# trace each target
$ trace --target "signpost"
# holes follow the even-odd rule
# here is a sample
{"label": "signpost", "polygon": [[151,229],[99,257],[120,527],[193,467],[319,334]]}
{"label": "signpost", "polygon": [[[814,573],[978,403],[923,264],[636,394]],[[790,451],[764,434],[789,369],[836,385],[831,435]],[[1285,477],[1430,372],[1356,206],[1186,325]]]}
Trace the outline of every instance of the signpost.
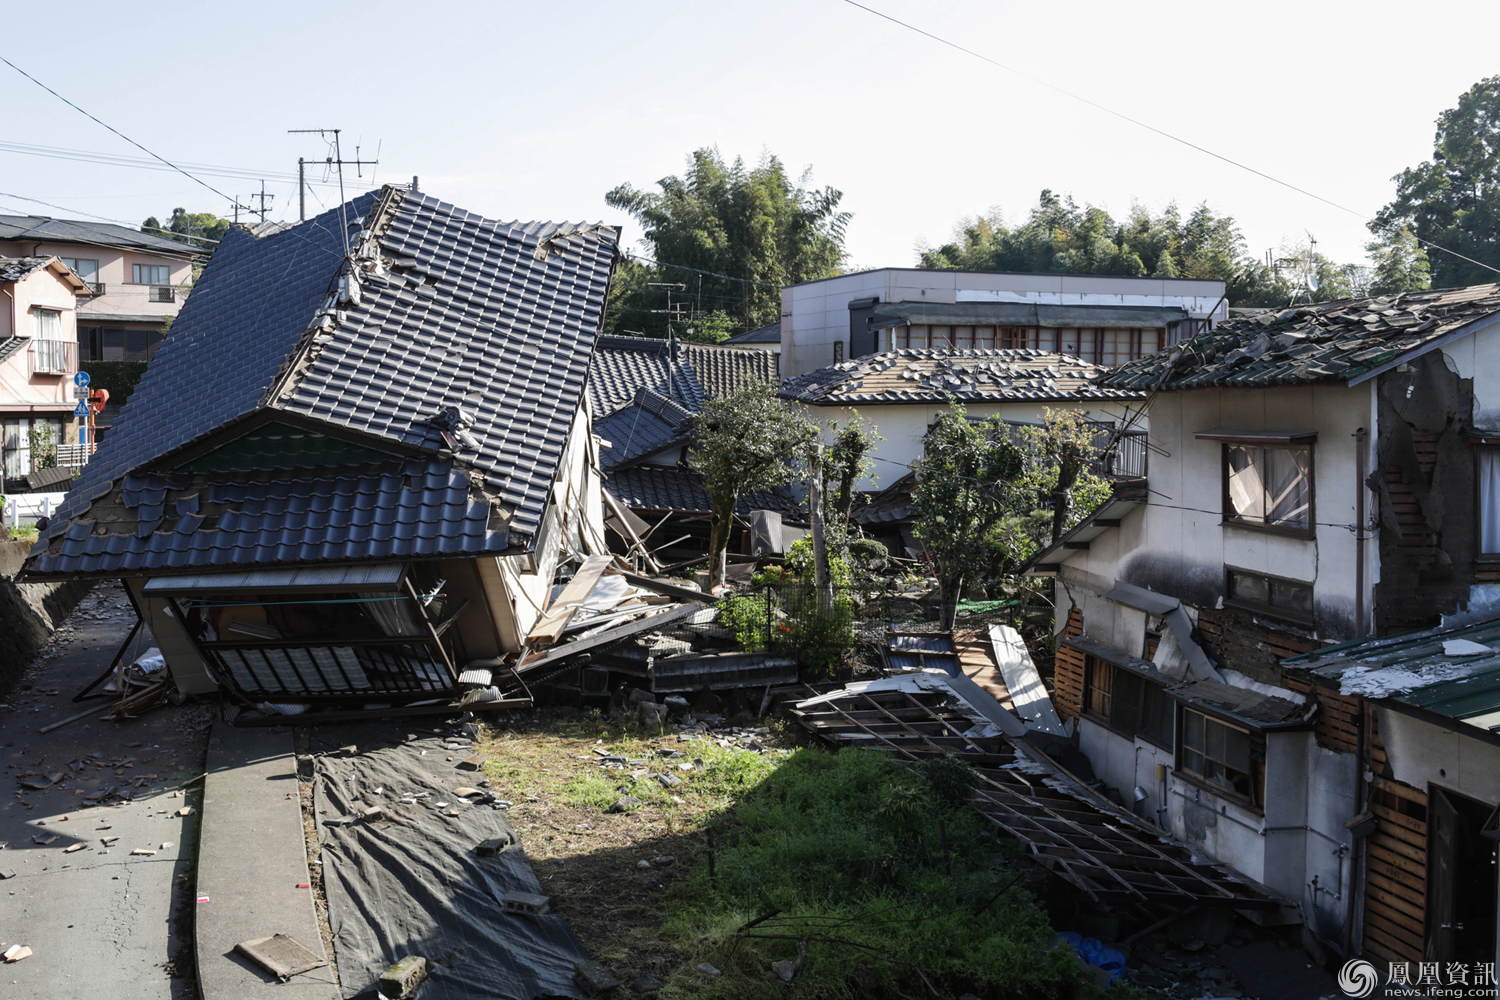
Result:
{"label": "signpost", "polygon": [[80,445],[87,446],[91,444],[92,421],[88,404],[90,396],[90,377],[87,372],[80,370],[72,377],[78,402],[74,410],[74,414],[85,419],[80,422],[78,440]]}

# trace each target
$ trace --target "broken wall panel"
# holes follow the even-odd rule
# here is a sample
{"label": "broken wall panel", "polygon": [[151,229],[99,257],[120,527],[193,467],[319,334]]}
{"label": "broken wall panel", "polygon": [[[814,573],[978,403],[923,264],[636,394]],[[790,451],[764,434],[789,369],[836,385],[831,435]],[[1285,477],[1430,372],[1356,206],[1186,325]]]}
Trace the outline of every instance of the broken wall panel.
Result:
{"label": "broken wall panel", "polygon": [[[1061,719],[1076,719],[1082,715],[1085,683],[1085,655],[1081,650],[1059,643],[1054,661],[1053,688],[1053,701]],[[1080,610],[1075,604],[1070,609],[1063,633],[1064,637],[1075,637],[1084,633],[1084,621]]]}

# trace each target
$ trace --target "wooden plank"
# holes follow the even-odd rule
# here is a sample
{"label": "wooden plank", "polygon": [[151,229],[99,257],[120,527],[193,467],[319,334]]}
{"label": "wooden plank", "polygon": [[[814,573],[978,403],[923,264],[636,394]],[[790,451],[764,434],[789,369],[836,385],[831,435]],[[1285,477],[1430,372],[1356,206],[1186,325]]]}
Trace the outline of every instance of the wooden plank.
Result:
{"label": "wooden plank", "polygon": [[1376,887],[1397,898],[1403,898],[1410,909],[1420,909],[1425,907],[1425,893],[1422,886],[1414,885],[1404,877],[1393,879],[1370,870],[1366,876],[1368,885]]}
{"label": "wooden plank", "polygon": [[590,637],[567,642],[556,646],[540,654],[534,654],[515,668],[515,673],[519,675],[541,668],[579,653],[647,631],[655,629],[690,616],[704,609],[705,605],[698,603],[692,603],[647,616]]}
{"label": "wooden plank", "polygon": [[1421,851],[1421,855],[1425,860],[1427,839],[1425,830],[1412,830],[1393,824],[1385,824],[1378,827],[1377,834],[1385,836]]}
{"label": "wooden plank", "polygon": [[653,572],[661,572],[661,567],[648,550],[631,522],[641,520],[620,504],[607,489],[601,488],[601,493],[607,507],[625,530],[622,534],[630,544],[630,549],[639,552],[647,566]]}
{"label": "wooden plank", "polygon": [[1416,863],[1425,871],[1426,865],[1426,855],[1425,840],[1421,843],[1406,841],[1392,835],[1386,830],[1378,829],[1370,838],[1370,846],[1379,848],[1381,851],[1407,859]]}
{"label": "wooden plank", "polygon": [[1402,896],[1392,893],[1380,886],[1369,884],[1366,888],[1369,909],[1378,911],[1384,914],[1386,919],[1417,933],[1422,933],[1425,914],[1425,904],[1413,915],[1412,901]]}
{"label": "wooden plank", "polygon": [[526,639],[530,645],[549,645],[557,642],[574,616],[597,584],[607,568],[613,563],[613,557],[606,555],[594,555],[587,558],[558,596],[549,606],[530,631]]}
{"label": "wooden plank", "polygon": [[1421,961],[1424,948],[1420,945],[1414,945],[1405,937],[1398,937],[1390,932],[1386,926],[1371,919],[1371,915],[1367,915],[1364,952],[1367,958],[1372,956],[1387,961]]}
{"label": "wooden plank", "polygon": [[1423,936],[1414,932],[1407,927],[1391,922],[1382,911],[1367,912],[1365,919],[1367,932],[1373,930],[1378,932],[1381,938],[1401,948],[1419,952],[1423,950],[1424,943]]}
{"label": "wooden plank", "polygon": [[1427,827],[1425,821],[1415,819],[1378,804],[1371,804],[1371,811],[1382,820],[1406,830],[1425,835]]}
{"label": "wooden plank", "polygon": [[629,582],[639,587],[682,601],[697,601],[712,600],[709,596],[700,591],[657,580],[631,573],[615,570]]}
{"label": "wooden plank", "polygon": [[1426,808],[1428,804],[1428,797],[1425,792],[1403,784],[1394,780],[1377,777],[1374,783],[1377,790],[1385,791],[1421,805]]}
{"label": "wooden plank", "polygon": [[1424,862],[1401,852],[1394,851],[1382,845],[1371,842],[1368,846],[1368,863],[1372,871],[1377,870],[1388,877],[1395,878],[1409,878],[1413,880],[1413,884],[1426,879],[1426,866]]}

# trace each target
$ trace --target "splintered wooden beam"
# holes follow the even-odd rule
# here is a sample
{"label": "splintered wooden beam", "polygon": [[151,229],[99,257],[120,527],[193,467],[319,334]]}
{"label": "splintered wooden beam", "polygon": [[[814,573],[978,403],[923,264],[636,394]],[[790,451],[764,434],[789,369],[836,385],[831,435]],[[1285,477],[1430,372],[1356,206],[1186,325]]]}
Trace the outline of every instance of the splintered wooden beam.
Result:
{"label": "splintered wooden beam", "polygon": [[612,561],[612,557],[607,555],[594,555],[588,557],[573,577],[528,633],[527,640],[531,646],[549,645],[558,641],[575,614],[586,600]]}

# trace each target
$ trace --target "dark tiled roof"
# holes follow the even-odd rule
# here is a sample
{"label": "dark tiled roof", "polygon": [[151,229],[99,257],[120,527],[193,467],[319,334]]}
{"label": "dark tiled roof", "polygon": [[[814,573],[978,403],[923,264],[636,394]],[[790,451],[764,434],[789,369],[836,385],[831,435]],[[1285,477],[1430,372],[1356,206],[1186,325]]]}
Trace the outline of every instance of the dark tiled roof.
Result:
{"label": "dark tiled roof", "polygon": [[770,351],[665,341],[660,339],[612,335],[599,338],[589,378],[590,397],[596,420],[634,402],[637,389],[649,388],[670,396],[695,412],[707,400],[740,388],[754,381],[774,381],[778,378],[776,358]]}
{"label": "dark tiled roof", "polygon": [[45,575],[76,571],[105,574],[272,565],[293,562],[331,562],[498,553],[508,549],[506,530],[490,530],[491,505],[472,489],[467,471],[448,459],[416,458],[321,470],[127,475],[116,489],[92,506],[89,517],[74,520],[48,550],[33,557],[31,571]]}
{"label": "dark tiled roof", "polygon": [[914,473],[908,473],[878,492],[864,494],[854,507],[851,517],[856,524],[871,525],[882,523],[908,521],[916,517],[915,498],[917,480]]}
{"label": "dark tiled roof", "polygon": [[[711,500],[698,473],[678,467],[640,465],[609,472],[605,486],[625,506],[643,510],[706,513],[711,511]],[[800,516],[799,507],[786,489],[778,489],[768,493],[741,496],[736,507],[737,514],[748,515],[752,510],[765,509],[776,510],[791,516]]]}
{"label": "dark tiled roof", "polygon": [[207,253],[195,246],[109,223],[22,216],[0,215],[0,242],[17,240],[95,245],[102,244],[112,247],[141,250],[177,256],[203,256]]}
{"label": "dark tiled roof", "polygon": [[689,427],[694,414],[685,407],[652,389],[638,389],[635,403],[593,423],[593,432],[609,442],[611,446],[602,456],[604,470],[617,468],[672,446],[685,443],[689,435]]}
{"label": "dark tiled roof", "polygon": [[1500,314],[1500,285],[1492,284],[1292,307],[1231,320],[1172,349],[1122,365],[1101,378],[1099,384],[1120,388],[1184,389],[1213,386],[1268,386],[1336,380],[1349,381],[1461,331],[1468,324]]}
{"label": "dark tiled roof", "polygon": [[727,338],[720,343],[724,345],[750,344],[752,343],[781,344],[781,325],[779,321],[758,328],[740,333]]}
{"label": "dark tiled roof", "polygon": [[0,257],[0,283],[11,283],[21,280],[34,271],[46,265],[51,257],[28,257],[10,258]]}
{"label": "dark tiled roof", "polygon": [[24,349],[31,339],[27,337],[12,337],[0,339],[0,363],[4,362]]}
{"label": "dark tiled roof", "polygon": [[1102,387],[1095,381],[1106,369],[1073,357],[1031,349],[971,350],[927,349],[900,349],[838,364],[785,379],[781,396],[814,405],[845,405],[869,403],[942,403],[950,398],[966,402],[1140,399],[1142,392]]}
{"label": "dark tiled roof", "polygon": [[[493,222],[423,195],[390,188],[357,198],[346,207],[359,281],[345,274],[339,208],[296,226],[231,230],[212,259],[150,368],[34,552],[54,551],[69,518],[84,515],[91,502],[107,496],[122,477],[143,467],[173,468],[174,455],[189,444],[223,439],[236,421],[267,409],[309,417],[382,450],[435,453],[444,443],[433,421],[446,407],[458,407],[472,419],[470,444],[459,443],[456,465],[468,468],[521,536],[535,532],[583,390],[589,354],[599,324],[618,231],[607,228]],[[78,571],[64,561],[58,572]]]}

